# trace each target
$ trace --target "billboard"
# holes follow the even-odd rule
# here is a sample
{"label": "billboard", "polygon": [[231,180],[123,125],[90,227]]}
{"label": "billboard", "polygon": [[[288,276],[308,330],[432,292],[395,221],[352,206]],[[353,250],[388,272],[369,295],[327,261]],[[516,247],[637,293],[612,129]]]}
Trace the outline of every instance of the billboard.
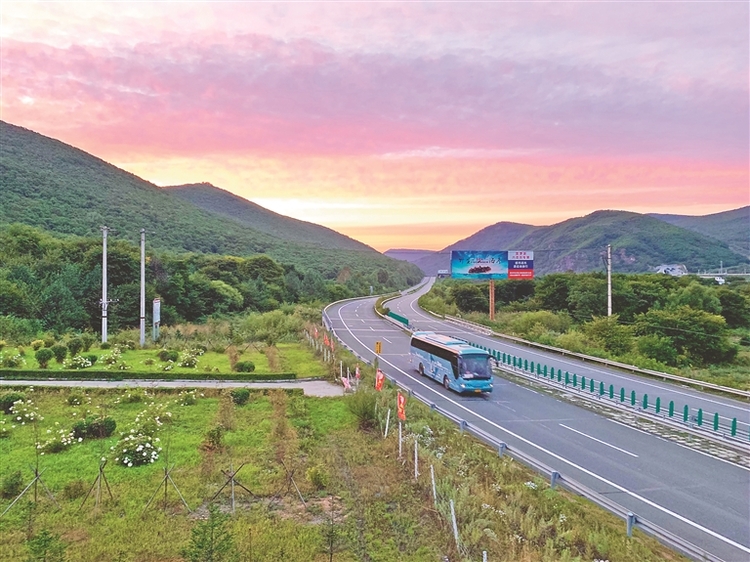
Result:
{"label": "billboard", "polygon": [[478,280],[501,279],[533,279],[533,252],[525,251],[451,251],[451,277],[457,279],[473,279]]}

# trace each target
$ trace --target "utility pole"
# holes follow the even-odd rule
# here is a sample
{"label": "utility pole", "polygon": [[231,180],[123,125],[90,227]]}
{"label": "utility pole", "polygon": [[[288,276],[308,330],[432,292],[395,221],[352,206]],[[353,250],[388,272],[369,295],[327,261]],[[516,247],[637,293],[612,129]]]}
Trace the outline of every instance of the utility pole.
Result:
{"label": "utility pole", "polygon": [[108,310],[107,287],[107,237],[109,228],[103,225],[101,228],[103,235],[103,250],[102,273],[102,297],[101,301],[102,311],[102,343],[107,342],[107,314]]}
{"label": "utility pole", "polygon": [[607,313],[608,317],[612,315],[612,290],[611,277],[612,269],[611,250],[611,246],[609,243],[607,246],[607,309]]}
{"label": "utility pole", "polygon": [[494,322],[495,316],[495,287],[494,280],[490,278],[489,283],[489,319]]}
{"label": "utility pole", "polygon": [[145,236],[146,232],[144,228],[140,229],[141,241],[140,284],[140,345],[143,349],[145,345]]}

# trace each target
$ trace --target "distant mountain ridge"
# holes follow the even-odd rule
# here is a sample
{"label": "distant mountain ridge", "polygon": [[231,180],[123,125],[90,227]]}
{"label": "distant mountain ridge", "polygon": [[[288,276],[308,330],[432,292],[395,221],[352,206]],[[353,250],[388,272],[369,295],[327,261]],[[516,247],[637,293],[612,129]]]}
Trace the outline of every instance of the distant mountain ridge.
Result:
{"label": "distant mountain ridge", "polygon": [[[111,227],[113,236],[138,241],[140,227],[148,229],[147,241],[148,247],[173,251],[227,254],[241,256],[265,253],[282,263],[298,266],[302,271],[314,269],[328,279],[336,278],[341,272],[350,275],[360,272],[373,273],[384,268],[396,284],[417,283],[422,273],[411,265],[388,258],[369,247],[324,227],[282,216],[244,200],[232,202],[249,213],[244,218],[230,213],[201,208],[188,200],[189,194],[211,200],[220,210],[227,193],[212,186],[184,189],[180,198],[177,191],[161,188],[79,149],[21,127],[0,121],[0,196],[0,223],[24,223],[56,233],[98,237],[102,224]],[[249,227],[247,216],[252,216],[260,228]]]}
{"label": "distant mountain ridge", "polygon": [[653,213],[649,215],[679,227],[684,228],[727,243],[730,249],[745,256],[750,258],[750,205],[738,209],[702,216],[692,216],[668,214],[657,214]]}
{"label": "distant mountain ridge", "polygon": [[427,274],[434,275],[439,269],[450,269],[450,250],[529,250],[534,252],[535,274],[540,275],[553,272],[572,271],[584,272],[602,268],[607,244],[612,244],[614,270],[622,272],[647,272],[663,264],[676,263],[683,264],[691,271],[708,267],[718,267],[720,260],[726,266],[737,265],[748,261],[743,255],[731,250],[727,243],[647,215],[624,211],[604,210],[544,227],[502,222],[487,227],[439,252],[420,257],[413,262]]}

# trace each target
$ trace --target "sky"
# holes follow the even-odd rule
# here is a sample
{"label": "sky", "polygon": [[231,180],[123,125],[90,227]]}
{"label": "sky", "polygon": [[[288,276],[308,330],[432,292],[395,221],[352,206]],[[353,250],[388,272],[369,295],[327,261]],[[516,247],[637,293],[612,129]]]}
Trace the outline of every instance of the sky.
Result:
{"label": "sky", "polygon": [[545,226],[602,209],[701,215],[750,205],[749,110],[750,11],[748,2],[156,2],[22,2],[0,1],[0,118],[76,146],[160,186],[208,182],[279,213],[333,228],[383,251],[393,247],[438,250],[500,220]]}

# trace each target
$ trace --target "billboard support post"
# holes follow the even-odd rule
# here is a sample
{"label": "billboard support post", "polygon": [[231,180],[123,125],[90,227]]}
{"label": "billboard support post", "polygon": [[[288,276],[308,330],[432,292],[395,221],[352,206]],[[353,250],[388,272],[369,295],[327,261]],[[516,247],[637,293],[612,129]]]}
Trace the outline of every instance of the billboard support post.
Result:
{"label": "billboard support post", "polygon": [[494,279],[489,279],[489,319],[494,322],[495,316],[495,286]]}

